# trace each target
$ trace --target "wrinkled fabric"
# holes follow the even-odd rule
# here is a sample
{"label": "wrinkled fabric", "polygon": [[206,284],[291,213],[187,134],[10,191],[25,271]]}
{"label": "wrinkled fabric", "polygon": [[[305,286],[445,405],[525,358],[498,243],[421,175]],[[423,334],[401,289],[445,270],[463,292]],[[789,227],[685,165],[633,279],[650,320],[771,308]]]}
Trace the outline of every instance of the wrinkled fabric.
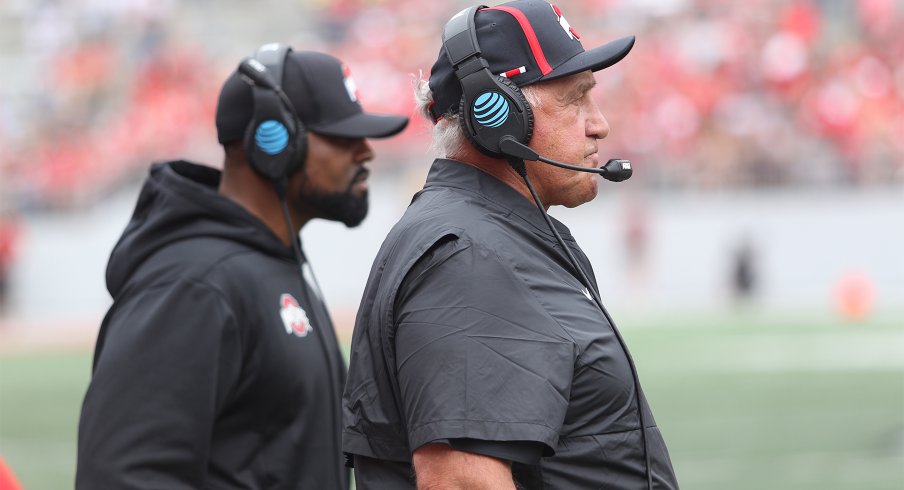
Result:
{"label": "wrinkled fabric", "polygon": [[[627,356],[605,316],[590,297],[534,204],[500,181],[467,164],[439,159],[432,167],[425,186],[387,238],[375,260],[358,315],[352,345],[349,378],[344,395],[343,451],[365,458],[366,466],[356,469],[356,478],[367,483],[378,472],[386,488],[414,488],[409,480],[398,478],[387,484],[392,475],[406,475],[397,465],[410,466],[412,452],[422,445],[439,440],[460,438],[543,443],[546,453],[538,465],[512,464],[514,478],[526,489],[641,489],[647,487],[635,383]],[[678,489],[666,445],[642,396],[655,489]],[[563,223],[552,220],[568,246],[595,285],[590,264]],[[380,459],[394,472],[379,467]]]}
{"label": "wrinkled fabric", "polygon": [[[142,189],[131,221],[113,252],[107,270],[107,286],[114,301],[101,326],[96,346],[92,379],[85,398],[79,425],[76,489],[347,489],[348,477],[336,436],[339,429],[339,386],[328,379],[344,380],[344,368],[327,311],[310,286],[302,283],[293,253],[263,224],[242,207],[217,193],[219,171],[182,161],[154,165]],[[298,311],[285,296],[291,296],[305,312],[310,328],[323,330],[328,340],[325,352],[313,330],[302,336],[289,326],[300,326]]]}

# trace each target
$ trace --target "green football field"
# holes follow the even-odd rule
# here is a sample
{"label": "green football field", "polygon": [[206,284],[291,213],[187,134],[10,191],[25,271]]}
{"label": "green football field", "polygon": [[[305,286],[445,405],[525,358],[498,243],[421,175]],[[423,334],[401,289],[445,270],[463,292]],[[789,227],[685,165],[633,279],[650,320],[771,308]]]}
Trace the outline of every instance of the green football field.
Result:
{"label": "green football field", "polygon": [[[641,380],[670,449],[678,477],[684,490],[841,490],[904,490],[904,316],[892,315],[868,323],[847,325],[831,319],[743,318],[721,315],[703,320],[670,317],[621,319],[620,324],[638,365]],[[78,413],[90,370],[90,351],[58,353],[3,354],[0,358],[0,453],[27,490],[54,490],[72,488]]]}

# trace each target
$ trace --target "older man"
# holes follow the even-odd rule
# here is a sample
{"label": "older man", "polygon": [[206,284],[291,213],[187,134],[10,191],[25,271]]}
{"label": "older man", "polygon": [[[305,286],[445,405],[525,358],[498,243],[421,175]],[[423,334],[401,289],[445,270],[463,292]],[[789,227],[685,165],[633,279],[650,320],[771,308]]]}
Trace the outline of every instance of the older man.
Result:
{"label": "older man", "polygon": [[[491,8],[469,8],[450,19],[428,83],[422,83],[417,93],[423,113],[435,121],[434,144],[445,157],[435,160],[424,186],[387,238],[373,266],[356,324],[344,401],[343,449],[351,455],[359,489],[515,489],[604,489],[678,488],[665,444],[642,395],[631,357],[600,301],[590,264],[564,225],[544,214],[549,205],[574,207],[592,200],[599,190],[595,173],[607,173],[613,181],[629,166],[602,171],[596,143],[607,136],[610,128],[592,95],[594,72],[616,63],[629,52],[635,39],[626,37],[587,52],[559,9],[541,0],[519,0]],[[532,161],[540,157],[572,167],[563,168]]]}

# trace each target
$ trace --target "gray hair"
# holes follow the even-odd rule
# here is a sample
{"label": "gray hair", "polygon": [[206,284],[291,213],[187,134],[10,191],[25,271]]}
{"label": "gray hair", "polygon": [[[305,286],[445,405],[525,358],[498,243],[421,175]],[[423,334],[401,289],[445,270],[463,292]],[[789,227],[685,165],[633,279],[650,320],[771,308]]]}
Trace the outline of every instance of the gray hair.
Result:
{"label": "gray hair", "polygon": [[[446,158],[454,157],[459,154],[464,146],[468,141],[460,126],[458,113],[449,111],[440,120],[435,123],[432,129],[432,140],[429,150],[435,157]],[[421,76],[416,79],[414,94],[417,112],[429,121],[433,122],[433,118],[428,109],[433,97],[428,81]],[[536,110],[540,105],[540,97],[536,85],[529,85],[521,88],[522,93],[532,108]]]}

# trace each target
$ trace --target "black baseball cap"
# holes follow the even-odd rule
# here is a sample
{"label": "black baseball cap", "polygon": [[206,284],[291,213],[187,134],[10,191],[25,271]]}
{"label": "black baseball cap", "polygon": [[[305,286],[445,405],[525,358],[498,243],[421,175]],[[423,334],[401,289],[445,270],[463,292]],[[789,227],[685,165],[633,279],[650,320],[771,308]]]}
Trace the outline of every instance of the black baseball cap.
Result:
{"label": "black baseball cap", "polygon": [[[552,80],[588,70],[596,71],[609,67],[624,58],[633,47],[635,40],[634,36],[623,37],[585,52],[578,33],[567,21],[558,7],[543,0],[515,0],[498,6],[481,8],[476,14],[475,23],[481,55],[487,62],[492,73],[508,78],[520,87],[543,81]],[[461,86],[443,46],[430,73],[429,85],[434,97],[430,110],[436,121],[445,113],[457,111],[462,94]]]}
{"label": "black baseball cap", "polygon": [[[380,138],[392,136],[402,131],[408,123],[408,118],[404,116],[365,113],[358,99],[357,88],[348,68],[337,58],[323,53],[308,51],[289,51],[285,61],[281,86],[307,130],[325,136]],[[226,80],[219,96],[216,115],[216,124],[219,142],[224,145],[242,140],[253,115],[253,99],[251,85],[243,80],[236,69]]]}

